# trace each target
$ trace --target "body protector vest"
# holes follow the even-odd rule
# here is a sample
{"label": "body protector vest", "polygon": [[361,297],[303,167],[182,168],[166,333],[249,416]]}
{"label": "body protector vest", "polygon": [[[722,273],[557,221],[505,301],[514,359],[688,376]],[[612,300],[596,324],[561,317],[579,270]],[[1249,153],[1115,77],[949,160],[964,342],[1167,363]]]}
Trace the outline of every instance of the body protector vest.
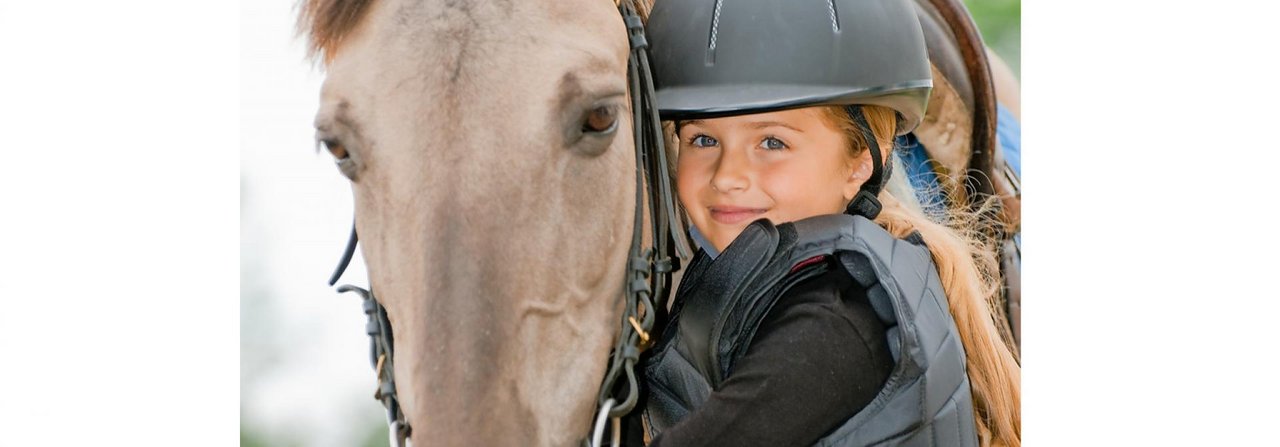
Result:
{"label": "body protector vest", "polygon": [[823,215],[775,227],[766,220],[755,221],[713,261],[702,251],[694,258],[681,282],[670,321],[661,340],[644,363],[648,397],[643,417],[651,437],[672,426],[706,401],[711,391],[720,387],[748,346],[768,311],[793,285],[822,273],[820,268],[807,268],[815,257],[832,256],[866,291],[873,309],[887,329],[886,336],[896,366],[875,399],[816,444],[822,446],[848,445],[977,446],[977,437],[964,351],[931,255],[917,234],[899,241],[875,223],[861,216]]}

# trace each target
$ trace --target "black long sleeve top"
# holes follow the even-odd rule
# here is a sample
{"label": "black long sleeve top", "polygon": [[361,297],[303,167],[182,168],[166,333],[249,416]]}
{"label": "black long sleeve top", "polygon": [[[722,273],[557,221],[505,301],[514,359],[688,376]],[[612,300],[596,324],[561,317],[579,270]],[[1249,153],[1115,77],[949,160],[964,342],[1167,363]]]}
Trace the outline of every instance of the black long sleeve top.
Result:
{"label": "black long sleeve top", "polygon": [[868,302],[865,291],[840,267],[829,264],[826,272],[797,285],[783,295],[765,318],[744,356],[738,360],[721,387],[711,393],[708,400],[678,424],[666,430],[653,439],[650,446],[703,446],[718,445],[753,446],[810,445],[839,426],[873,400],[894,367],[883,325]]}

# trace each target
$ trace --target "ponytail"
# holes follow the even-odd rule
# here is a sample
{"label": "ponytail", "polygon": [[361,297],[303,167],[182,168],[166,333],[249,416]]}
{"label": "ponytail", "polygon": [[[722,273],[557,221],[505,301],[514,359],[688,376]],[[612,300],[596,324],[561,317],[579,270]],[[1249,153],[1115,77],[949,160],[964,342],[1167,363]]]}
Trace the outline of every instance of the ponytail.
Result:
{"label": "ponytail", "polygon": [[[1020,365],[1016,354],[1004,340],[995,316],[1002,315],[995,307],[1000,289],[998,262],[994,248],[980,230],[982,210],[975,212],[954,205],[937,223],[918,211],[905,206],[891,192],[883,191],[878,195],[883,209],[874,221],[898,239],[916,231],[920,233],[930,251],[946,295],[948,304],[964,348],[980,445],[1020,447]],[[892,147],[896,112],[883,107],[864,106],[863,112],[881,147]],[[825,107],[825,117],[839,128],[851,143],[850,152],[854,157],[867,147],[857,126],[841,107]]]}

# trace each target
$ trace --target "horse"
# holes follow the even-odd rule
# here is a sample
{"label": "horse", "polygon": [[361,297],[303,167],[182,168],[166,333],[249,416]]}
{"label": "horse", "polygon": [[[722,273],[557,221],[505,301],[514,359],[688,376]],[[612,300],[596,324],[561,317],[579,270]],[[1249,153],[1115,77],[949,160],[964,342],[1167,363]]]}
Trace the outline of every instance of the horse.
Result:
{"label": "horse", "polygon": [[[684,228],[671,203],[659,128],[651,135],[645,122],[657,120],[643,93],[648,89],[642,23],[651,1],[302,0],[298,24],[326,72],[315,122],[317,141],[334,156],[338,171],[351,181],[356,217],[346,260],[359,239],[372,291],[348,287],[364,296],[374,348],[371,360],[381,380],[378,396],[388,407],[393,443],[460,445],[570,445],[600,435],[600,421],[633,407],[636,388],[629,368],[662,309],[670,274],[679,264],[666,253],[669,245],[686,258]],[[637,157],[638,148],[655,144],[658,151]],[[611,398],[618,388],[630,394],[624,399]],[[961,144],[975,158],[984,151]]]}
{"label": "horse", "polygon": [[[305,0],[299,19],[326,71],[315,125],[318,141],[333,154],[340,172],[351,180],[356,214],[351,247],[358,236],[378,307],[371,311],[371,332],[384,336],[387,355],[375,360],[380,375],[394,378],[392,389],[381,388],[379,397],[396,405],[392,436],[418,444],[471,445],[565,445],[580,442],[588,431],[606,377],[611,352],[634,351],[614,342],[627,304],[623,292],[655,280],[652,274],[634,278],[639,209],[670,210],[669,190],[662,203],[637,201],[642,184],[653,186],[670,180],[630,181],[645,161],[661,167],[666,161],[636,157],[635,120],[622,116],[637,111],[633,57],[646,4],[619,4],[603,0],[509,1]],[[673,270],[669,260],[645,252],[659,269]],[[646,333],[632,314],[634,332]],[[651,326],[653,311],[639,318]],[[633,12],[629,18],[619,13],[621,6]]]}

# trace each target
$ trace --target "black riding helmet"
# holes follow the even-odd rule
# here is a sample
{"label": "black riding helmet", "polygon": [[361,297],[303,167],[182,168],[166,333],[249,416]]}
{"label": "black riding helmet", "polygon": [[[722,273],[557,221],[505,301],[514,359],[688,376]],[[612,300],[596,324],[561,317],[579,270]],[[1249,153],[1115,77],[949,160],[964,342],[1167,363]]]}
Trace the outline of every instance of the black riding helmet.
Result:
{"label": "black riding helmet", "polygon": [[910,0],[816,0],[794,1],[768,0],[710,1],[660,1],[655,4],[646,26],[659,112],[663,120],[701,119],[824,105],[845,105],[861,128],[872,152],[874,172],[847,210],[873,219],[881,207],[875,197],[889,176],[881,171],[885,161],[861,111],[860,105],[880,105],[898,112],[898,135],[910,133],[924,117],[932,79],[923,33]]}

